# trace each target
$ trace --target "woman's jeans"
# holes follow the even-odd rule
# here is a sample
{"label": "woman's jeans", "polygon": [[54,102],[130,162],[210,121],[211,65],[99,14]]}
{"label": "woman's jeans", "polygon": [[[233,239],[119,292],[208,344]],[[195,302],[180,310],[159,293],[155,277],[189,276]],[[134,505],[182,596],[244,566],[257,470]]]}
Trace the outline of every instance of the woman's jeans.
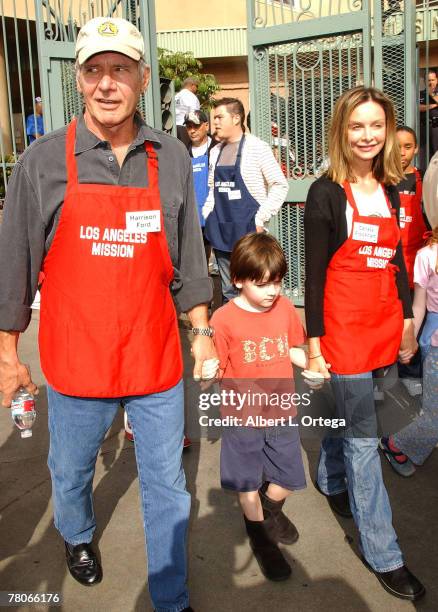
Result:
{"label": "woman's jeans", "polygon": [[190,509],[190,496],[185,487],[185,477],[182,465],[184,414],[183,386],[181,380],[176,386],[164,392],[141,396],[105,399],[97,398],[80,398],[63,395],[48,387],[50,444],[48,463],[52,480],[55,525],[65,540],[73,545],[91,542],[96,525],[93,505],[92,486],[98,452],[122,401],[134,435],[147,552],[149,589],[154,608],[159,612],[183,610],[188,604],[186,561],[186,535]]}
{"label": "woman's jeans", "polygon": [[324,439],[322,443],[317,478],[319,487],[325,495],[334,495],[348,490],[352,514],[360,535],[360,545],[363,556],[370,566],[377,572],[388,572],[404,565],[403,558],[392,523],[392,514],[387,492],[383,482],[380,457],[378,453],[377,429],[373,393],[372,371],[357,375],[340,375],[332,374],[332,386],[336,402],[336,417],[346,418],[346,429],[342,437]]}

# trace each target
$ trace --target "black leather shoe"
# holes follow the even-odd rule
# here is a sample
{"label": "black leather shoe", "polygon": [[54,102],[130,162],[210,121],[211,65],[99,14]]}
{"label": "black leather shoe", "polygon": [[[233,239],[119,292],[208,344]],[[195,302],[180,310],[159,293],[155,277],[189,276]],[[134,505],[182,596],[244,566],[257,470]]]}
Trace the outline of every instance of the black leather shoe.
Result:
{"label": "black leather shoe", "polygon": [[363,559],[365,564],[375,575],[386,591],[392,595],[399,598],[412,601],[416,601],[425,595],[425,588],[422,584],[409,570],[406,566],[387,572],[377,572],[372,569],[367,562]]}
{"label": "black leather shoe", "polygon": [[71,576],[81,584],[85,586],[92,586],[102,581],[102,568],[90,544],[85,543],[74,546],[66,542],[65,543],[67,563]]}
{"label": "black leather shoe", "polygon": [[352,514],[349,500],[348,491],[344,491],[340,493],[333,495],[326,495],[319,487],[316,482],[315,486],[318,491],[327,498],[330,506],[333,511],[340,516],[344,518],[352,518]]}

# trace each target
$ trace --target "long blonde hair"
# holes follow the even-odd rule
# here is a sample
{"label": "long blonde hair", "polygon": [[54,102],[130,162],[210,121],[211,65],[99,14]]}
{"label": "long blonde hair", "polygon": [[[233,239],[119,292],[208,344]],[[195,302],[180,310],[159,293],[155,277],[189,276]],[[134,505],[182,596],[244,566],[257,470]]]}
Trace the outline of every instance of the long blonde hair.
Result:
{"label": "long blonde hair", "polygon": [[[432,235],[430,236],[426,242],[426,246],[430,246],[434,244],[438,244],[438,224],[432,231]],[[438,275],[438,254],[437,256],[437,260],[435,266],[435,273],[437,273]]]}
{"label": "long blonde hair", "polygon": [[328,138],[329,142],[328,149],[330,164],[326,174],[332,181],[341,184],[346,180],[350,182],[355,182],[355,177],[352,172],[352,152],[348,142],[348,124],[352,113],[356,107],[365,102],[374,101],[382,107],[385,113],[386,121],[386,137],[384,147],[374,159],[372,167],[374,178],[385,185],[394,185],[400,182],[404,175],[401,163],[401,158],[396,133],[396,121],[394,108],[390,99],[380,91],[372,87],[359,86],[345,92],[336,102],[331,119]]}

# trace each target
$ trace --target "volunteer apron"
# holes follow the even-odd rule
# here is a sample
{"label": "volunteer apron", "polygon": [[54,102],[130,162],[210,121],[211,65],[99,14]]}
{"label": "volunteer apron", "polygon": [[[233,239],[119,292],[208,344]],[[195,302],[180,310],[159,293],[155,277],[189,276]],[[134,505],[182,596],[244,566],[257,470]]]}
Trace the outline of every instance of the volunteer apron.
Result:
{"label": "volunteer apron", "polygon": [[208,183],[209,162],[208,149],[207,147],[207,152],[203,155],[194,158],[191,154],[192,170],[193,172],[194,188],[199,218],[201,227],[204,227],[205,221],[202,212],[202,208],[207,198],[209,190]]}
{"label": "volunteer apron", "polygon": [[226,252],[231,252],[235,244],[242,236],[256,230],[255,217],[259,204],[249,192],[243,180],[240,169],[242,151],[245,137],[242,136],[239,146],[234,166],[218,166],[223,149],[219,153],[214,173],[214,208],[207,218],[205,225],[205,235],[214,249]]}
{"label": "volunteer apron", "polygon": [[390,218],[360,216],[349,183],[345,182],[343,186],[349,203],[354,211],[351,234],[330,260],[327,272],[324,300],[324,315],[325,335],[321,337],[321,351],[326,361],[331,364],[331,370],[338,374],[354,374],[363,373],[395,362],[401,342],[403,326],[403,314],[395,280],[397,267],[390,262],[395,254],[400,235],[395,213],[385,195],[391,214]]}
{"label": "volunteer apron", "polygon": [[[74,153],[76,124],[74,119],[67,129],[66,150],[67,180],[66,192],[57,230],[43,265],[39,342],[42,368],[49,384],[58,392],[79,397],[119,397],[154,393],[169,389],[178,382],[182,374],[182,360],[175,309],[169,288],[174,273],[166,242],[158,181],[158,159],[151,143],[146,141],[148,188],[78,183],[77,167]],[[138,229],[127,228],[127,213],[141,213],[143,225]]]}
{"label": "volunteer apron", "polygon": [[416,181],[415,194],[411,194],[399,193],[400,199],[400,230],[404,256],[410,288],[414,289],[414,283],[413,279],[415,258],[418,250],[424,246],[424,233],[428,230],[423,218],[422,209],[422,185],[421,176],[417,168],[415,169]]}

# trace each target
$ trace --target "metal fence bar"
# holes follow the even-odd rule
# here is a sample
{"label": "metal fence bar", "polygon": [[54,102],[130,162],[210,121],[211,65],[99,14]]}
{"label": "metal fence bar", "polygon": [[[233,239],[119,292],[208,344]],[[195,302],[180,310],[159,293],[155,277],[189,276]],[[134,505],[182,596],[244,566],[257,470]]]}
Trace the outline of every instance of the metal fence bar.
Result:
{"label": "metal fence bar", "polygon": [[[0,8],[2,20],[2,28],[4,51],[5,56],[6,72],[7,88],[9,111],[9,118],[11,130],[11,137],[14,157],[17,153],[16,147],[15,132],[13,128],[13,117],[12,106],[11,85],[9,72],[8,68],[9,64],[9,57],[7,36],[4,13],[3,0],[0,0]],[[6,170],[4,176],[5,186],[7,189]]]}
{"label": "metal fence bar", "polygon": [[[24,137],[26,140],[26,122],[24,104],[23,91],[23,87],[21,71],[19,68],[18,73],[21,110],[23,129]],[[13,5],[14,9],[13,10],[14,28],[15,36],[15,43],[17,58],[17,64],[20,68],[21,64],[21,59],[19,42],[19,38],[17,22],[16,11],[16,6],[14,1]]]}
{"label": "metal fence bar", "polygon": [[[28,0],[26,0],[25,5],[26,24],[26,28],[28,44],[28,50],[29,62],[31,81],[32,103],[34,116],[36,115],[35,100],[35,90],[33,72],[33,64],[32,49],[30,31],[29,21],[28,4]],[[27,136],[27,131],[24,125],[24,138],[26,145],[28,141]]]}

